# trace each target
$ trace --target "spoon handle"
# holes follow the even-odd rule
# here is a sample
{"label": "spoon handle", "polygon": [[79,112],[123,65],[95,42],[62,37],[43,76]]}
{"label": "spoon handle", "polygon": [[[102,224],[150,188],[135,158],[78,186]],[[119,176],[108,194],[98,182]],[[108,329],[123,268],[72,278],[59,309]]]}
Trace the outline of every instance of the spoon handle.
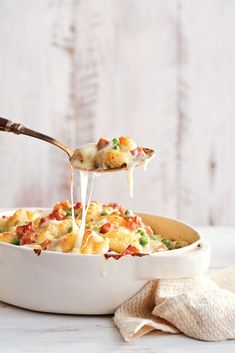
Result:
{"label": "spoon handle", "polygon": [[5,119],[0,117],[0,131],[11,132],[18,135],[21,134],[29,136],[40,139],[57,146],[58,147],[64,151],[71,157],[73,150],[59,141],[54,139],[54,138],[48,136],[27,128],[21,124],[19,123],[15,123],[10,120]]}

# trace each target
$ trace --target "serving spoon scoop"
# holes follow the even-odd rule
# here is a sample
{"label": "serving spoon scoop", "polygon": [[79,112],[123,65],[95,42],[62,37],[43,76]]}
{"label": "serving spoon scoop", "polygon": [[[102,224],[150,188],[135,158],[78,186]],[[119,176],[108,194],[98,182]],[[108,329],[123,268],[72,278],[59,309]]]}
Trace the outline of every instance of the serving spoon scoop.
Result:
{"label": "serving spoon scoop", "polygon": [[[72,149],[72,148],[67,146],[61,142],[53,138],[46,135],[33,130],[27,128],[21,124],[19,123],[14,123],[13,121],[0,117],[0,131],[11,132],[15,134],[20,135],[20,134],[30,136],[47,142],[52,144],[66,152],[69,157],[70,162],[76,150]],[[89,169],[88,171],[92,172],[101,173],[113,172],[127,169],[127,165],[125,165],[118,168],[96,169]],[[152,157],[155,153],[155,151],[151,149],[147,148],[143,148],[144,151],[148,158],[148,159]]]}

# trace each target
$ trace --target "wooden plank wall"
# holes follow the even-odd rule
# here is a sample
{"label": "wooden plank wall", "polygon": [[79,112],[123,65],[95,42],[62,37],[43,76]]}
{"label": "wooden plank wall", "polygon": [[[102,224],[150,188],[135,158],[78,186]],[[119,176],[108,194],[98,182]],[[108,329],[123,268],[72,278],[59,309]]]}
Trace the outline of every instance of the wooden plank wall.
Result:
{"label": "wooden plank wall", "polygon": [[[235,125],[235,23],[234,18],[235,4],[233,0],[46,0],[39,1],[33,0],[0,0],[0,114],[57,138],[74,147],[103,136],[131,135],[141,144],[157,149],[157,157],[150,165],[147,173],[139,169],[135,173],[135,198],[131,199],[127,193],[126,177],[123,173],[96,178],[93,198],[104,202],[116,200],[133,209],[176,217],[197,225],[207,224],[228,225],[235,223],[235,165],[234,161],[235,141],[234,137]],[[59,200],[69,198],[69,168],[66,155],[52,146],[30,138],[0,133],[1,164],[0,171],[0,207],[22,206],[50,206]],[[76,192],[79,199],[78,186]]]}

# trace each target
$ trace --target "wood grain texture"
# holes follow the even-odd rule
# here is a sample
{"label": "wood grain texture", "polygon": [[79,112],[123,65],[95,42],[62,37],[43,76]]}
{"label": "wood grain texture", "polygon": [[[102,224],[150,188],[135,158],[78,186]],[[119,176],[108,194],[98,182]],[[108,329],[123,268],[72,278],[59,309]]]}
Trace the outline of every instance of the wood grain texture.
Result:
{"label": "wood grain texture", "polygon": [[178,19],[181,30],[181,41],[180,106],[178,113],[183,125],[180,129],[182,136],[177,148],[180,149],[180,161],[178,165],[179,180],[178,191],[179,213],[180,217],[196,224],[235,224],[235,200],[233,196],[235,192],[234,176],[235,170],[234,158],[235,142],[233,135],[235,130],[234,105],[235,73],[235,46],[233,45],[235,32],[235,24],[233,15],[235,10],[235,1],[184,1],[179,1]]}
{"label": "wood grain texture", "polygon": [[[74,147],[104,136],[111,137],[126,134],[133,136],[139,144],[155,148],[158,154],[146,174],[139,168],[135,173],[135,199],[128,197],[126,177],[123,173],[99,177],[96,181],[93,198],[105,202],[116,200],[135,210],[156,213],[179,218],[195,224],[235,224],[234,178],[235,174],[233,133],[235,126],[233,95],[235,80],[235,47],[234,42],[235,24],[233,17],[235,2],[231,0],[151,0],[144,2],[140,0],[45,0],[41,2],[0,0],[0,67],[1,89],[0,99],[1,115],[20,121],[26,125],[55,137]],[[61,199],[69,199],[69,165],[65,154],[51,146],[30,138],[0,133],[1,162],[0,193],[0,207],[21,206],[49,206]]]}
{"label": "wood grain texture", "polygon": [[176,213],[176,200],[175,175],[176,169],[175,150],[177,122],[176,117],[176,48],[175,31],[176,11],[175,2],[169,1],[150,1],[146,2],[139,1],[112,1],[112,5],[106,10],[99,40],[101,44],[100,49],[100,96],[96,124],[96,138],[101,135],[115,136],[132,135],[139,144],[153,147],[157,152],[157,158],[150,164],[147,174],[140,168],[134,172],[135,184],[134,199],[129,198],[126,177],[123,173],[113,175],[103,176],[96,180],[97,188],[94,195],[101,200],[118,200],[132,209],[155,213],[167,213],[173,217]]}

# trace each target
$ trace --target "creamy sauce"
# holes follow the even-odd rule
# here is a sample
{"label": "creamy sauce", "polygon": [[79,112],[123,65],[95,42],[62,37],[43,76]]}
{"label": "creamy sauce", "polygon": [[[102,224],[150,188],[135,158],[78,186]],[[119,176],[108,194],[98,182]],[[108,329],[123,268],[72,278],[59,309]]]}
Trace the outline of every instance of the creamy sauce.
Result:
{"label": "creamy sauce", "polygon": [[46,227],[51,224],[54,225],[58,225],[64,222],[62,221],[64,220],[58,221],[60,220],[48,220],[44,222],[40,225],[40,228],[42,228]]}
{"label": "creamy sauce", "polygon": [[[129,191],[129,196],[133,198],[134,185],[133,178],[133,172],[136,166],[138,166],[140,163],[141,162],[137,159],[132,159],[127,165],[127,176]],[[147,170],[147,166],[151,158],[146,158],[148,159],[144,159],[141,163],[145,172]]]}
{"label": "creamy sauce", "polygon": [[75,168],[81,169],[84,170],[92,170],[96,168],[95,162],[95,158],[97,153],[97,147],[95,143],[89,143],[75,150],[75,151],[72,156],[71,161],[71,165]]}
{"label": "creamy sauce", "polygon": [[99,243],[103,241],[103,237],[102,237],[98,234],[97,233],[92,231],[91,234],[89,234],[83,246],[84,247],[87,245],[90,238],[93,238],[94,242],[95,242]]}

